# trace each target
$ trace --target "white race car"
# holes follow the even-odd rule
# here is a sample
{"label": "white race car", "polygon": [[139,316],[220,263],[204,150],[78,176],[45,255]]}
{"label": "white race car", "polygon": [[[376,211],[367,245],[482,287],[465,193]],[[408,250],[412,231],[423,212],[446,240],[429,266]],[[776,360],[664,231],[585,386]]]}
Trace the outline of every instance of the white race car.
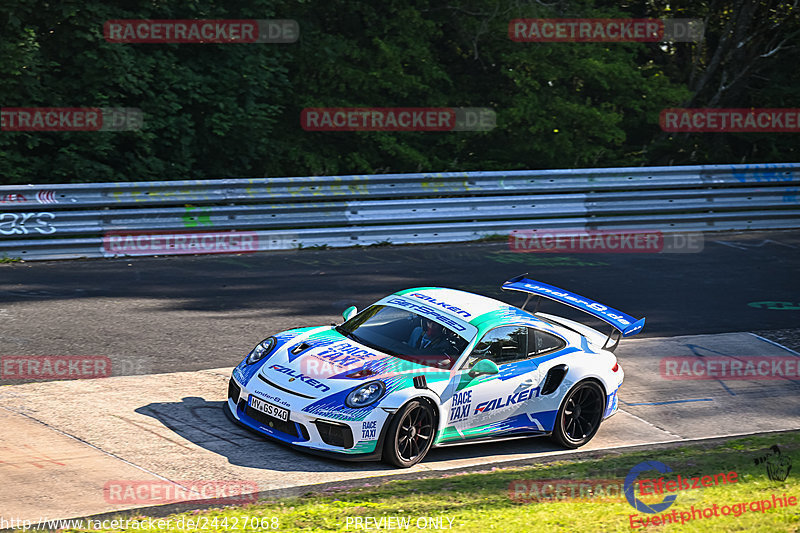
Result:
{"label": "white race car", "polygon": [[[529,294],[521,309],[491,298],[452,289],[431,287],[402,290],[382,299],[359,313],[353,306],[343,313],[345,322],[338,326],[308,327],[280,332],[260,342],[232,372],[225,411],[233,420],[258,433],[309,452],[353,460],[384,460],[404,468],[421,461],[431,448],[479,441],[548,435],[563,447],[576,448],[587,443],[596,433],[602,420],[615,414],[624,373],[612,352],[621,338],[640,332],[644,322],[589,299],[521,276],[507,281],[502,288]],[[533,296],[554,300],[586,312],[613,326],[609,335],[565,318],[523,309]]]}

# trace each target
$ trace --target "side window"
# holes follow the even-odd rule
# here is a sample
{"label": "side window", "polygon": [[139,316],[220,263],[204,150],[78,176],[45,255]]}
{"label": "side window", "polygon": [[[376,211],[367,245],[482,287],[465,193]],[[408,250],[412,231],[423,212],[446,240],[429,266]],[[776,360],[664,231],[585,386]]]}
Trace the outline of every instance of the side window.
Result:
{"label": "side window", "polygon": [[534,328],[528,328],[528,349],[530,356],[534,356],[544,354],[564,347],[566,344],[560,337]]}
{"label": "side window", "polygon": [[475,346],[468,358],[466,367],[470,367],[481,359],[489,359],[499,365],[528,358],[528,328],[521,326],[504,326],[489,331]]}

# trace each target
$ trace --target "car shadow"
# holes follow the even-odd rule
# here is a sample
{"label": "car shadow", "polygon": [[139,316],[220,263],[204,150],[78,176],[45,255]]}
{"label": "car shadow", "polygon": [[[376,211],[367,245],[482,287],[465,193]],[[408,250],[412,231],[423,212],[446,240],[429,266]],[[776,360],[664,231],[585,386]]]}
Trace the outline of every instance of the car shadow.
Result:
{"label": "car shadow", "polygon": [[[135,412],[155,419],[177,435],[211,452],[225,457],[231,465],[267,470],[291,472],[380,472],[391,473],[408,472],[380,462],[346,461],[321,457],[295,450],[290,447],[263,437],[232,422],[225,414],[223,401],[207,401],[202,397],[185,397],[179,402],[154,402],[137,408]],[[421,464],[422,469],[434,469],[489,464],[496,458],[508,461],[524,458],[532,453],[542,453],[561,449],[544,438],[530,438],[493,443],[489,442],[435,449],[431,451]]]}
{"label": "car shadow", "polygon": [[[328,472],[347,471],[351,469],[343,462],[302,453],[282,444],[269,440],[234,423],[228,419],[223,410],[225,401],[208,401],[200,397],[184,397],[181,402],[154,402],[136,409],[136,413],[152,417],[179,436],[209,451],[227,458],[230,464],[251,468],[279,471],[324,471]],[[363,463],[358,468],[364,470]],[[382,470],[379,466],[373,470]]]}

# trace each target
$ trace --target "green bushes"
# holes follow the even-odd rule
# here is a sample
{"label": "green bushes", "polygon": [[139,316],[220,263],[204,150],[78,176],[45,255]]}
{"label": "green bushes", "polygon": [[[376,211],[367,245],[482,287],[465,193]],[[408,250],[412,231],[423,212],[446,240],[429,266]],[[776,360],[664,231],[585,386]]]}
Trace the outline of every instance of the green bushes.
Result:
{"label": "green bushes", "polygon": [[[703,4],[681,11],[646,2],[631,2],[627,11],[591,2],[547,6],[496,0],[437,2],[432,0],[365,2],[199,0],[195,2],[127,0],[115,6],[98,0],[52,3],[41,0],[9,0],[0,16],[0,104],[4,107],[134,107],[144,112],[144,128],[135,132],[0,132],[0,184],[189,179],[365,173],[590,167],[664,164],[794,161],[798,156],[792,134],[664,134],[658,126],[658,114],[663,107],[796,107],[799,88],[796,71],[784,49],[762,58],[798,27],[797,14],[772,7],[768,2],[738,1],[712,12]],[[508,39],[508,20],[523,17],[709,17],[705,44],[607,43],[518,43]],[[299,125],[303,107],[359,107],[489,107],[497,112],[497,128],[488,132],[306,132]],[[297,19],[301,38],[294,44],[118,44],[103,39],[103,22],[112,19]],[[771,17],[772,26],[730,19],[730,8],[743,4]],[[732,25],[751,35],[742,52],[722,37]],[[723,60],[703,77],[718,48]]]}

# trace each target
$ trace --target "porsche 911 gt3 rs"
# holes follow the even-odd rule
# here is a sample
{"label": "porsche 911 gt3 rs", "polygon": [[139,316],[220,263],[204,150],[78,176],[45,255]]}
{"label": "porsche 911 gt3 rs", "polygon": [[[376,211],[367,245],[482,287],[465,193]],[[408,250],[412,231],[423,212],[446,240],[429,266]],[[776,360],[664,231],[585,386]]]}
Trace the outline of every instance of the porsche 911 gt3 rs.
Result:
{"label": "porsche 911 gt3 rs", "polygon": [[[267,437],[310,452],[353,460],[384,460],[402,468],[421,461],[432,447],[532,436],[548,436],[567,449],[585,445],[596,433],[602,421],[618,411],[618,392],[625,376],[613,352],[621,338],[641,332],[644,322],[585,297],[520,276],[504,283],[504,289],[528,294],[521,308],[487,297],[448,288],[428,287],[401,290],[358,312],[354,306],[346,309],[342,325],[299,328],[277,333],[260,342],[231,373],[225,412],[236,422]],[[595,316],[614,328],[607,335],[575,321],[537,311],[541,297],[557,301]],[[524,310],[532,297],[538,297],[535,311]]]}

